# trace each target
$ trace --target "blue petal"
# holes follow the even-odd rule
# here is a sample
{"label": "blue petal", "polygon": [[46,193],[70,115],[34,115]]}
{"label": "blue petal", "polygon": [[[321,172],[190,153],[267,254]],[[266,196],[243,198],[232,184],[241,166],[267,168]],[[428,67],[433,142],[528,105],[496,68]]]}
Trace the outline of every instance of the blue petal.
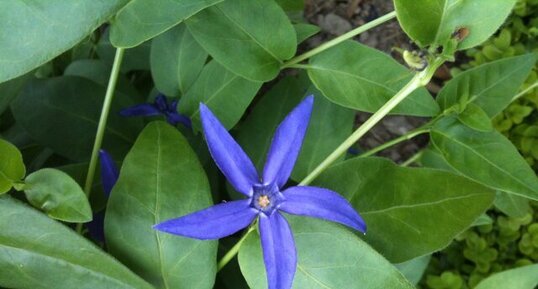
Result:
{"label": "blue petal", "polygon": [[205,240],[222,238],[233,234],[251,224],[257,215],[258,211],[250,207],[250,200],[246,200],[234,201],[218,204],[203,210],[195,212],[185,216],[163,222],[154,226],[154,229],[172,234],[193,238]]}
{"label": "blue petal", "polygon": [[252,185],[259,183],[259,178],[255,168],[252,162],[241,148],[222,125],[218,119],[213,114],[202,102],[200,105],[200,113],[205,137],[211,154],[217,165],[235,189],[239,192],[248,196],[252,196]]}
{"label": "blue petal", "polygon": [[104,216],[105,218],[104,210],[94,213],[92,221],[89,222],[85,224],[88,229],[89,234],[92,238],[93,239],[101,243],[105,243],[104,228]]}
{"label": "blue petal", "polygon": [[172,101],[169,105],[167,109],[170,112],[177,112],[177,110],[178,100],[173,100],[175,101]]}
{"label": "blue petal", "polygon": [[113,187],[116,183],[119,176],[119,172],[117,167],[115,163],[109,154],[104,150],[99,150],[99,154],[101,169],[101,176],[104,193],[108,197]]}
{"label": "blue petal", "polygon": [[145,103],[144,104],[140,104],[125,108],[120,111],[120,115],[125,117],[138,116],[153,116],[160,115],[161,113],[154,105]]}
{"label": "blue petal", "polygon": [[268,286],[269,289],[291,289],[297,265],[297,255],[294,241],[292,233],[288,223],[284,217],[279,212],[275,212],[269,217],[264,214],[260,214],[260,218],[259,227],[264,260],[267,274]]}
{"label": "blue petal", "polygon": [[280,206],[280,210],[291,214],[308,216],[327,220],[340,223],[365,233],[366,231],[366,225],[364,221],[347,200],[337,193],[327,189],[315,187],[303,186],[297,186],[286,189],[283,193],[285,200]]}
{"label": "blue petal", "polygon": [[166,97],[161,93],[159,93],[156,97],[154,101],[156,107],[159,111],[164,112],[168,110],[168,103]]}
{"label": "blue petal", "polygon": [[267,156],[267,160],[264,167],[263,178],[263,183],[275,183],[281,188],[287,181],[292,171],[302,145],[303,140],[307,129],[313,105],[314,100],[313,96],[307,96],[291,113],[290,112],[277,129],[273,138],[272,143]]}
{"label": "blue petal", "polygon": [[192,128],[192,126],[191,122],[189,118],[180,114],[176,112],[177,113],[168,113],[166,116],[168,124],[169,123],[174,126],[175,126],[179,123],[183,124],[184,126],[188,128]]}

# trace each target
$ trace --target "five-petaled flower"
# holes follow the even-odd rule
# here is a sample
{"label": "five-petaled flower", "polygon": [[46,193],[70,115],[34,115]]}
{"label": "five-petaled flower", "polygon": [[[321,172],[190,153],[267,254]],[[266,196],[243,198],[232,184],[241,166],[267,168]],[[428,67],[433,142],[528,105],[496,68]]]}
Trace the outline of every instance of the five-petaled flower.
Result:
{"label": "five-petaled flower", "polygon": [[178,101],[174,100],[170,104],[167,99],[162,93],[157,95],[153,104],[147,103],[140,104],[125,108],[120,111],[120,115],[127,117],[134,116],[153,116],[162,115],[166,117],[167,122],[174,126],[181,122],[186,128],[191,128],[191,122],[189,118],[185,116],[178,113],[177,109]]}
{"label": "five-petaled flower", "polygon": [[248,226],[257,218],[259,219],[259,229],[268,282],[270,289],[287,289],[291,288],[297,265],[297,255],[291,228],[281,212],[319,218],[340,223],[365,233],[366,226],[363,220],[346,199],[334,192],[327,189],[309,186],[295,186],[283,189],[291,173],[299,153],[307,128],[313,105],[313,96],[308,96],[285,118],[276,131],[271,144],[261,178],[250,159],[213,114],[205,105],[200,104],[200,111],[205,137],[211,154],[220,169],[235,189],[248,197],[247,199],[225,202],[179,218],[166,221],[155,226],[154,229],[177,235],[199,239],[216,239],[228,236]]}

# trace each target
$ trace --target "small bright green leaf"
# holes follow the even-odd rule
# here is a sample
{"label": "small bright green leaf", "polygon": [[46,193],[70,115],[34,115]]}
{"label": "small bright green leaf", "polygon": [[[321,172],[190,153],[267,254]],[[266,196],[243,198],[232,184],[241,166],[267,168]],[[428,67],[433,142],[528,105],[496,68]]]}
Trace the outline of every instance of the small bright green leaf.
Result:
{"label": "small bright green leaf", "polygon": [[494,202],[495,207],[502,212],[508,216],[515,218],[521,218],[528,214],[532,210],[529,203],[529,199],[516,195],[503,192],[497,192],[496,198]]}
{"label": "small bright green leaf", "polygon": [[331,167],[319,176],[314,185],[330,189],[344,195],[365,220],[369,230],[364,238],[384,256],[395,263],[402,262],[445,248],[460,233],[469,227],[492,203],[494,195],[493,190],[487,188],[466,178],[445,171],[423,168],[410,168],[400,167],[388,160],[380,158],[355,158]]}
{"label": "small bright green leaf", "polygon": [[91,1],[81,0],[61,1],[39,0],[28,1],[24,0],[0,1],[0,23],[1,29],[0,36],[2,47],[0,51],[0,83],[26,73],[54,58],[75,45],[112,16],[129,1],[125,0],[95,0]]}
{"label": "small bright green leaf", "polygon": [[85,289],[105,288],[130,289],[151,289],[152,287],[130,271],[123,265],[69,228],[47,217],[41,213],[11,198],[5,196],[0,198],[0,269],[0,286],[9,288],[56,289],[70,289],[74,288]]}
{"label": "small bright green leaf", "polygon": [[533,67],[536,59],[532,54],[528,54],[515,57],[502,59],[482,65],[466,71],[458,75],[447,83],[439,93],[437,100],[442,110],[464,107],[469,103],[473,103],[483,109],[490,118],[496,115],[508,106]]}
{"label": "small bright green leaf", "polygon": [[202,11],[187,20],[186,23],[191,33],[201,46],[205,48],[213,58],[231,71],[245,78],[257,81],[267,81],[273,79],[279,73],[281,62],[294,56],[297,44],[295,30],[281,7],[272,0],[227,0]]}
{"label": "small bright green leaf", "polygon": [[28,201],[34,206],[45,212],[49,217],[67,222],[78,223],[84,223],[92,220],[92,212],[88,200],[79,184],[64,172],[54,169],[46,168],[34,172],[27,176],[23,188]]}
{"label": "small bright green leaf", "polygon": [[471,128],[478,131],[485,131],[485,132],[493,130],[493,126],[490,118],[480,107],[472,103],[469,103],[463,112],[457,115],[458,120],[462,123]]}
{"label": "small bright green leaf", "polygon": [[184,97],[182,97],[179,107],[180,112],[190,117],[195,128],[200,128],[199,102],[201,102],[207,105],[219,119],[226,128],[230,129],[237,123],[261,86],[262,82],[254,82],[241,77],[231,72],[215,61],[211,61],[205,66],[200,75]]}
{"label": "small bright green leaf", "polygon": [[458,49],[467,49],[477,45],[483,42],[487,39],[502,25],[514,6],[516,0],[475,0],[471,1],[449,0],[428,0],[424,1],[406,0],[395,0],[394,2],[399,22],[403,29],[408,35],[411,38],[421,46],[426,46],[431,44],[444,45],[449,41],[455,31],[461,28],[466,28],[469,32],[459,45]]}
{"label": "small bright green leaf", "polygon": [[[386,54],[353,41],[346,41],[311,58],[308,67],[308,73],[312,81],[321,92],[330,100],[345,107],[370,112],[375,112],[395,94],[412,78],[412,74],[403,66]],[[393,114],[403,114],[421,116],[432,116],[437,114],[439,110],[438,106],[426,90],[422,88],[411,94],[392,111]]]}
{"label": "small bright green leaf", "polygon": [[202,70],[207,58],[207,54],[194,39],[183,23],[154,39],[152,43],[150,60],[153,79],[158,90],[168,96],[175,96],[184,95],[196,79]]}
{"label": "small bright green leaf", "polygon": [[265,161],[265,157],[271,143],[272,138],[277,127],[289,112],[298,104],[305,94],[308,87],[308,80],[305,81],[303,77],[299,78],[291,76],[287,76],[281,80],[257,102],[252,111],[241,125],[238,132],[237,137],[238,142],[253,162],[258,171],[262,171]]}
{"label": "small bright green leaf", "polygon": [[489,225],[493,223],[493,219],[486,214],[484,213],[475,220],[471,226],[474,227],[476,226]]}
{"label": "small bright green leaf", "polygon": [[395,266],[413,285],[417,285],[421,279],[431,259],[431,255],[426,255],[421,257],[420,257],[407,261],[403,263],[395,264]]}
{"label": "small bright green leaf", "polygon": [[14,183],[23,179],[26,171],[22,156],[20,151],[15,146],[8,142],[4,140],[0,139],[0,195],[9,191],[12,187]]}
{"label": "small bright green leaf", "polygon": [[[400,289],[410,289],[414,288],[397,269],[372,248],[346,228],[335,224],[310,218],[302,217],[286,216],[291,225],[297,249],[298,261],[294,282],[293,289],[379,289],[383,288]],[[268,289],[259,236],[254,231],[242,245],[239,254],[239,262],[241,270],[251,289]]]}
{"label": "small bright green leaf", "polygon": [[296,31],[297,41],[297,43],[301,43],[305,40],[316,34],[320,31],[319,27],[315,25],[304,23],[297,23],[299,24],[294,24],[294,27]]}
{"label": "small bright green leaf", "polygon": [[474,289],[532,289],[538,287],[538,264],[534,264],[493,274],[489,277],[481,281]]}
{"label": "small bright green leaf", "polygon": [[203,241],[171,235],[154,230],[152,226],[169,219],[176,218],[209,206],[212,202],[209,184],[203,169],[187,141],[175,128],[164,122],[158,121],[149,124],[141,133],[132,149],[124,160],[119,179],[111,194],[106,212],[105,225],[107,244],[111,252],[134,271],[158,288],[213,288],[216,271],[216,257],[217,243],[213,241]]}
{"label": "small bright green leaf", "polygon": [[111,32],[111,41],[114,46],[127,48],[133,47],[162,33],[205,8],[224,0],[132,0],[122,9],[118,13],[112,23]]}
{"label": "small bright green leaf", "polygon": [[[26,86],[11,106],[16,120],[39,144],[49,147],[57,153],[70,159],[83,161],[89,159],[91,152],[106,89],[92,81],[83,78],[71,76],[63,76],[54,78],[33,80]],[[142,125],[141,120],[136,118],[124,118],[119,116],[119,110],[132,104],[128,97],[118,92],[111,107],[104,138],[104,146],[111,154],[121,156],[126,152],[134,140]]]}
{"label": "small bright green leaf", "polygon": [[461,124],[455,119],[450,116],[439,121],[434,127],[431,133],[431,137],[434,144],[444,157],[447,162],[457,171],[465,176],[492,188],[528,198],[538,200],[538,178],[511,142],[497,131],[483,132],[476,131]]}

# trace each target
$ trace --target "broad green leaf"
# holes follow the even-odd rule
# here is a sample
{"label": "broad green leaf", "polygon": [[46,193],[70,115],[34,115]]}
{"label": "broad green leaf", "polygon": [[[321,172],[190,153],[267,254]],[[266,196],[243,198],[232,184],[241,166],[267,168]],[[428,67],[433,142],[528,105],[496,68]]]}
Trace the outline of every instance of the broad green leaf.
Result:
{"label": "broad green leaf", "polygon": [[207,54],[194,39],[183,23],[156,38],[152,42],[150,60],[153,79],[158,90],[168,96],[175,96],[184,95],[196,79],[202,70],[207,58]]}
{"label": "broad green leaf", "polygon": [[25,175],[26,171],[25,167],[21,153],[16,146],[0,138],[0,195],[9,191],[12,187],[14,183],[19,181],[23,179]]}
{"label": "broad green leaf", "polygon": [[[375,112],[395,94],[412,78],[412,74],[403,66],[386,54],[353,41],[346,41],[311,58],[308,67],[308,73],[312,81],[321,92],[330,100],[345,107],[370,112]],[[421,116],[432,116],[438,113],[439,107],[425,89],[421,88],[409,96],[392,111],[393,114],[403,114]]]}
{"label": "broad green leaf", "polygon": [[301,13],[304,9],[305,4],[303,0],[275,0],[275,2],[279,4],[282,8],[284,10],[288,12],[297,11],[301,11]]}
{"label": "broad green leaf", "polygon": [[106,21],[128,2],[127,0],[95,0],[91,1],[81,0],[61,1],[39,0],[28,1],[24,0],[0,1],[0,24],[2,28],[0,35],[2,46],[0,53],[0,83],[26,73],[54,58],[75,45]]}
{"label": "broad green leaf", "polygon": [[475,0],[471,1],[449,0],[428,0],[424,1],[406,0],[395,0],[394,2],[399,22],[405,32],[420,46],[435,45],[445,45],[457,30],[463,28],[468,29],[468,35],[463,39],[458,48],[461,49],[467,49],[477,45],[483,42],[487,39],[501,26],[509,14],[516,1],[517,0]]}
{"label": "broad green leaf", "polygon": [[279,73],[281,62],[294,56],[297,44],[295,31],[287,16],[279,5],[272,0],[227,0],[202,11],[187,20],[186,23],[191,33],[201,46],[217,61],[231,71],[245,78],[257,81],[267,81],[273,79]]}
{"label": "broad green leaf", "polygon": [[176,218],[212,205],[209,185],[203,169],[185,138],[173,127],[164,122],[157,121],[149,124],[142,132],[123,163],[118,181],[111,193],[106,213],[105,226],[107,245],[113,255],[126,264],[134,271],[158,288],[212,288],[216,273],[216,257],[217,243],[213,241],[203,241],[171,235],[154,230],[152,226],[172,218]]}
{"label": "broad green leaf", "polygon": [[152,287],[130,271],[123,265],[69,228],[47,217],[41,213],[9,197],[0,197],[0,269],[0,286],[11,288],[34,289],[68,289],[77,288],[84,289],[107,288],[130,289],[151,289]]}
{"label": "broad green leaf", "polygon": [[439,250],[449,245],[453,238],[470,226],[493,202],[494,191],[466,178],[445,171],[423,168],[410,168],[400,167],[388,160],[380,158],[354,158],[329,168],[315,181],[314,185],[330,189],[341,194],[349,200],[354,207],[364,218],[368,228],[365,240],[392,262],[398,263]]}
{"label": "broad green leaf", "polygon": [[195,128],[200,128],[199,104],[201,102],[207,105],[219,119],[226,128],[230,129],[237,123],[254,97],[261,86],[262,82],[254,82],[241,77],[231,72],[215,61],[211,61],[206,65],[197,79],[184,97],[182,97],[179,107],[180,112],[190,117]]}
{"label": "broad green leaf", "polygon": [[[151,41],[146,41],[135,47],[125,50],[121,66],[121,72],[126,73],[135,70],[150,70],[150,59]],[[113,63],[116,51],[116,47],[114,47],[110,41],[109,36],[109,30],[106,30],[101,36],[97,45],[96,51],[100,59],[101,59],[111,67]]]}
{"label": "broad green leaf", "polygon": [[477,105],[485,111],[490,118],[496,115],[509,105],[513,98],[533,67],[536,59],[532,54],[529,54],[515,57],[502,59],[482,65],[466,71],[458,75],[447,83],[439,93],[437,100],[442,110],[455,109],[459,111],[463,109],[470,103]]}
{"label": "broad green leaf", "polygon": [[21,76],[10,80],[6,82],[0,83],[0,115],[9,107],[11,102],[16,98],[24,84],[32,77],[32,73],[28,73]]}
{"label": "broad green leaf", "polygon": [[453,168],[448,164],[441,153],[430,143],[430,145],[424,149],[420,158],[419,162],[422,166],[426,167],[455,172]]}
{"label": "broad green leaf", "polygon": [[469,103],[463,112],[457,115],[458,120],[462,123],[466,125],[466,126],[475,130],[481,131],[485,131],[485,132],[493,130],[493,126],[490,118],[480,107],[472,103]]}
{"label": "broad green leaf", "polygon": [[532,289],[538,287],[538,264],[533,264],[535,265],[530,265],[493,274],[489,277],[481,281],[474,289]]}
{"label": "broad green leaf", "polygon": [[296,31],[297,43],[301,43],[305,40],[316,34],[320,31],[319,27],[315,25],[304,23],[297,23],[299,24],[294,24],[294,27]]}
{"label": "broad green leaf", "polygon": [[[84,78],[69,76],[64,76],[55,78],[34,80],[28,83],[18,97],[12,104],[12,110],[16,120],[39,144],[50,147],[57,153],[70,159],[83,161],[89,159],[93,145],[106,88]],[[122,108],[133,104],[126,95],[117,93],[112,104],[105,133],[103,147],[114,155],[120,156],[124,154],[132,143],[141,127],[141,120],[134,118],[129,119],[120,117],[118,111]]]}
{"label": "broad green leaf", "polygon": [[403,263],[395,264],[395,266],[413,285],[417,285],[420,281],[431,259],[431,255],[426,255],[421,257],[420,257],[407,261]]}
{"label": "broad green leaf", "polygon": [[265,162],[265,157],[270,145],[275,130],[289,112],[298,104],[305,94],[308,87],[308,80],[303,77],[299,78],[291,76],[287,76],[281,80],[257,102],[252,111],[241,125],[238,132],[237,137],[238,142],[253,162],[257,169],[261,172]]}
{"label": "broad green leaf", "polygon": [[515,218],[521,218],[528,214],[532,210],[529,203],[529,199],[516,195],[503,192],[497,192],[496,198],[494,202],[495,207],[502,212],[508,216]]}
{"label": "broad green leaf", "polygon": [[205,8],[223,1],[224,0],[132,0],[122,9],[118,13],[112,23],[111,30],[111,41],[114,46],[128,48],[133,47],[162,33]]}
{"label": "broad green leaf", "polygon": [[352,133],[355,117],[355,111],[337,105],[327,100],[319,91],[312,87],[307,94],[313,93],[315,97],[313,110],[306,135],[302,145],[300,153],[291,176],[293,180],[300,182],[304,178],[326,158],[331,153]]}
{"label": "broad green leaf", "polygon": [[435,146],[441,153],[447,162],[457,171],[465,176],[492,188],[528,198],[538,200],[538,178],[511,142],[497,131],[483,132],[476,131],[461,124],[451,116],[439,121],[431,131],[431,138]]}
{"label": "broad green leaf", "polygon": [[78,183],[65,173],[59,170],[48,168],[44,168],[27,175],[23,188],[28,201],[34,206],[45,212],[49,217],[67,222],[78,223],[84,223],[92,220],[92,211],[86,195]]}
{"label": "broad green leaf", "polygon": [[[414,288],[397,269],[390,264],[385,258],[346,228],[335,224],[310,218],[302,217],[286,216],[291,225],[296,245],[298,257],[298,264],[292,289],[409,289]],[[239,265],[251,289],[263,289],[267,288],[266,274],[260,246],[260,240],[257,233],[253,232],[245,241],[241,247],[239,254]]]}

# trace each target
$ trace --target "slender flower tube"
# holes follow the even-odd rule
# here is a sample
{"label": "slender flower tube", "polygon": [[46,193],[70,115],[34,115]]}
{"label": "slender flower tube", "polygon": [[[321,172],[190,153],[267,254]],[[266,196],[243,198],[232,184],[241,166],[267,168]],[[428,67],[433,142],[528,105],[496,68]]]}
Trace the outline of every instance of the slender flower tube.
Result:
{"label": "slender flower tube", "polygon": [[140,104],[125,108],[120,111],[120,115],[125,117],[140,116],[156,116],[161,115],[165,116],[168,123],[175,126],[179,123],[183,124],[186,128],[191,128],[191,122],[189,118],[183,115],[179,114],[177,110],[178,103],[177,99],[169,103],[167,99],[162,93],[157,95],[153,104],[147,103]]}
{"label": "slender flower tube", "polygon": [[199,104],[204,133],[210,152],[217,165],[235,189],[246,196],[246,199],[221,203],[176,219],[169,220],[154,226],[157,230],[181,236],[205,240],[222,238],[231,235],[248,226],[258,217],[259,229],[268,281],[269,289],[289,289],[292,285],[297,265],[297,255],[292,232],[287,221],[281,212],[318,218],[340,223],[362,232],[366,231],[365,222],[345,198],[334,192],[324,188],[305,186],[284,187],[291,173],[301,148],[312,110],[314,98],[308,95],[284,120],[275,131],[261,178],[258,174],[252,162],[214,115],[204,104]]}

